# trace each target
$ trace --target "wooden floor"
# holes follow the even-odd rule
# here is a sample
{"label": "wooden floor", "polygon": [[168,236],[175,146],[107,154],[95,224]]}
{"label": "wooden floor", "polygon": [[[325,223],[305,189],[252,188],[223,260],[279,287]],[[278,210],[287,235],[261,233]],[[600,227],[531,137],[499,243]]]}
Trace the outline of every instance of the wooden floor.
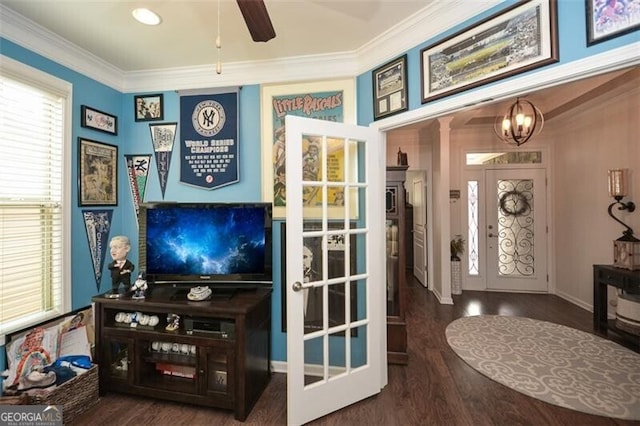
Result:
{"label": "wooden floor", "polygon": [[[463,316],[483,314],[515,315],[559,323],[592,333],[592,314],[556,296],[465,291],[461,296],[454,296],[455,305],[440,305],[432,294],[416,282],[410,282],[407,315],[409,362],[408,366],[389,366],[389,384],[377,395],[315,421],[311,425],[369,426],[450,425],[638,425],[640,422],[628,422],[585,414],[551,405],[518,393],[483,376],[466,365],[446,344],[445,328],[453,320]],[[284,374],[274,373],[269,385],[244,423],[236,421],[232,412],[110,393],[103,397],[96,406],[74,421],[73,425],[222,425],[286,425],[286,378]]]}

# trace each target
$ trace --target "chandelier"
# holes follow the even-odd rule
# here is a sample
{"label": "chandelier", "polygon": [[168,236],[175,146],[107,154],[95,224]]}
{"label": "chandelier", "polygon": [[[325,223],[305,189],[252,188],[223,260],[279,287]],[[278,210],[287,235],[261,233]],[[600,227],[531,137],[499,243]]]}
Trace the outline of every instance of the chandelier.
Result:
{"label": "chandelier", "polygon": [[494,126],[494,131],[501,140],[512,145],[519,146],[525,143],[535,134],[539,134],[544,124],[544,118],[542,112],[531,102],[525,99],[517,98],[515,102],[508,108],[504,115],[497,117]]}

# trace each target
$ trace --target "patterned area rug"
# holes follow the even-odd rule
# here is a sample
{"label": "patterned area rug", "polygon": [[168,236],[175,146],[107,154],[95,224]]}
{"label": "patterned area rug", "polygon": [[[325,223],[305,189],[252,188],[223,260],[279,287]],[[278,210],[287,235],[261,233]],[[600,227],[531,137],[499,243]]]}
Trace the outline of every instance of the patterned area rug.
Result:
{"label": "patterned area rug", "polygon": [[628,420],[640,420],[640,355],[606,339],[562,325],[520,317],[496,316],[487,315],[460,318],[449,324],[446,330],[447,341],[453,350],[469,365],[486,376],[512,389],[551,404],[591,414]]}

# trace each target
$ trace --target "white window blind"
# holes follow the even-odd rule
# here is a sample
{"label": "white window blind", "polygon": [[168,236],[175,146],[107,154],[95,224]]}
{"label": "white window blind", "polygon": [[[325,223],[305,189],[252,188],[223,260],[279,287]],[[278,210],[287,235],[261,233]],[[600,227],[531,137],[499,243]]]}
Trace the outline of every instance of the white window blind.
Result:
{"label": "white window blind", "polygon": [[67,98],[55,88],[48,89],[46,85],[31,78],[22,78],[8,71],[3,67],[0,74],[0,327],[1,333],[24,327],[62,313],[69,307],[64,282],[64,232],[71,232],[65,228],[64,209],[65,114]]}

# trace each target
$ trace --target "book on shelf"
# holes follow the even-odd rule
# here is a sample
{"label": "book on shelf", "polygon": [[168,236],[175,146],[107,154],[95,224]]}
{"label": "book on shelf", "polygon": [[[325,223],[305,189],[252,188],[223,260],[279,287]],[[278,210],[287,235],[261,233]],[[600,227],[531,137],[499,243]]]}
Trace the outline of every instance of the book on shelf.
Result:
{"label": "book on shelf", "polygon": [[184,366],[172,364],[164,363],[156,363],[156,370],[160,371],[162,374],[167,375],[186,378],[195,379],[196,375],[195,367],[189,366]]}

